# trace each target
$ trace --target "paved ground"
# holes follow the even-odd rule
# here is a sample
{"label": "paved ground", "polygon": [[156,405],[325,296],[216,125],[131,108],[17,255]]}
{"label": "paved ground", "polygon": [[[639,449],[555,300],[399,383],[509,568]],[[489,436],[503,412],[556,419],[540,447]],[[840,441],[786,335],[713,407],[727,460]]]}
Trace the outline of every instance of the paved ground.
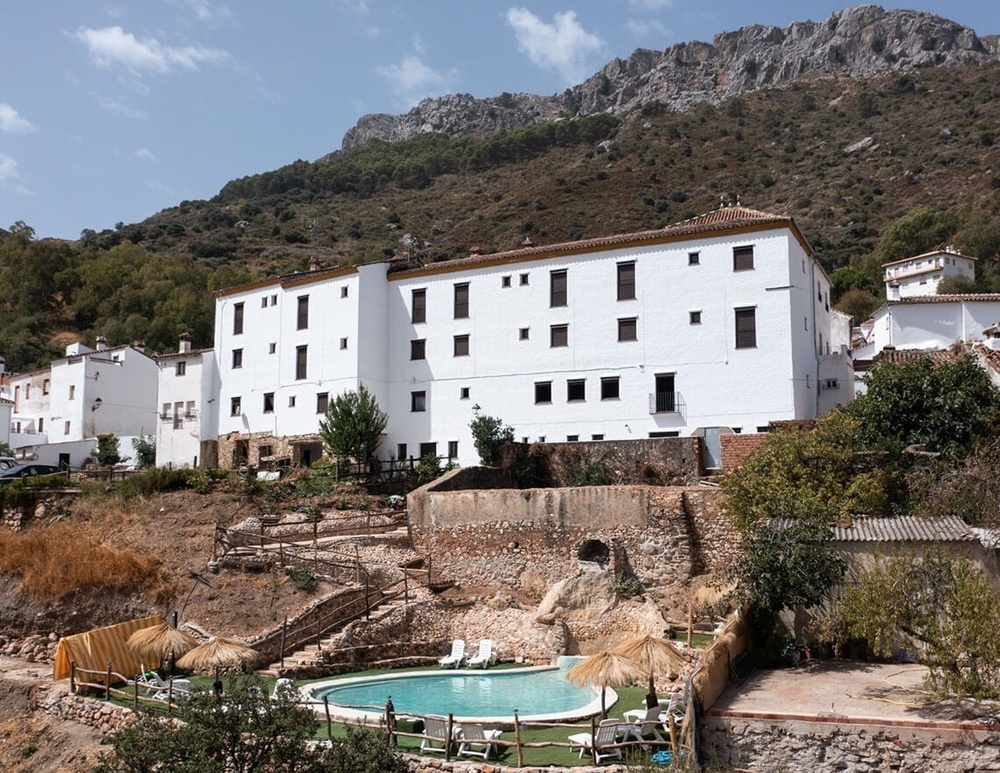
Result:
{"label": "paved ground", "polygon": [[741,683],[732,683],[708,713],[718,715],[763,715],[775,719],[796,719],[819,718],[827,721],[876,720],[893,723],[958,722],[987,722],[990,707],[979,707],[952,701],[937,701],[922,689],[922,681],[927,672],[926,667],[910,664],[887,664],[835,661],[810,661],[796,668],[756,672]]}

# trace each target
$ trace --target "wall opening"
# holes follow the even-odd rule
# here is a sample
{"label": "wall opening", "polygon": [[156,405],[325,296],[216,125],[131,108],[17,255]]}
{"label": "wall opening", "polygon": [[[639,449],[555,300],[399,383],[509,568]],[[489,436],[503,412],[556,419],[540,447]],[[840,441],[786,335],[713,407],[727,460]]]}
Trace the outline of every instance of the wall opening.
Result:
{"label": "wall opening", "polygon": [[578,546],[577,553],[577,557],[579,561],[593,562],[603,565],[607,565],[610,561],[610,549],[606,544],[598,540],[585,540]]}

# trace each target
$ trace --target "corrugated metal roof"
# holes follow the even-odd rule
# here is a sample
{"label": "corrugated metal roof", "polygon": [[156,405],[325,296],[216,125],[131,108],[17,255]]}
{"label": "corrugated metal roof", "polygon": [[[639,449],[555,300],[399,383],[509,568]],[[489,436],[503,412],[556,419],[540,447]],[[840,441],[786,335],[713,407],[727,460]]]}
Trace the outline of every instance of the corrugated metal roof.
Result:
{"label": "corrugated metal roof", "polygon": [[[842,542],[967,542],[976,541],[978,537],[961,518],[954,516],[927,518],[910,516],[880,517],[861,516],[853,518],[849,525],[835,524],[831,526],[833,541]],[[784,518],[773,521],[778,529],[789,528],[796,520],[789,518]]]}

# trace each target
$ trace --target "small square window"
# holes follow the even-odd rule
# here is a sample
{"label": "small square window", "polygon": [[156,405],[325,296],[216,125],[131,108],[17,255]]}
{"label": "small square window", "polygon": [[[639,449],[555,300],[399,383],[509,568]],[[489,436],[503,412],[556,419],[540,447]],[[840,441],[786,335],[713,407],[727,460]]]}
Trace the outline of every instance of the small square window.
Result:
{"label": "small square window", "polygon": [[754,270],[754,248],[751,244],[750,246],[733,247],[733,270],[736,271]]}
{"label": "small square window", "polygon": [[700,252],[688,252],[688,265],[700,265]]}
{"label": "small square window", "polygon": [[288,407],[293,409],[296,405],[296,396],[293,395],[288,397]]}
{"label": "small square window", "polygon": [[270,392],[263,395],[263,413],[274,413],[274,393]]}
{"label": "small square window", "polygon": [[529,273],[522,273],[519,277],[519,284],[522,286],[527,286],[529,283]]}
{"label": "small square window", "polygon": [[426,412],[426,391],[416,391],[411,393],[411,412]]}
{"label": "small square window", "polygon": [[701,316],[702,312],[699,310],[694,311],[689,311],[689,320],[690,324],[695,325],[701,324],[702,321]]}
{"label": "small square window", "polygon": [[270,296],[270,305],[274,307],[277,303],[277,299],[279,297],[275,294]]}
{"label": "small square window", "polygon": [[567,380],[567,402],[585,401],[586,397],[585,383],[585,379]]}
{"label": "small square window", "polygon": [[269,345],[269,354],[275,354],[276,352],[276,342],[270,342]]}
{"label": "small square window", "polygon": [[186,375],[186,361],[177,361],[175,369],[175,375],[179,377]]}
{"label": "small square window", "polygon": [[349,294],[349,288],[346,286],[342,286],[340,292],[340,297],[343,298],[348,298]]}
{"label": "small square window", "polygon": [[415,339],[410,341],[411,346],[410,359],[411,361],[424,360],[425,358],[426,339]]}
{"label": "small square window", "polygon": [[50,379],[43,379],[42,390],[43,395],[48,395],[50,390]]}
{"label": "small square window", "polygon": [[545,443],[546,439],[546,436],[539,436],[537,442],[540,443]]}
{"label": "small square window", "polygon": [[465,334],[454,336],[454,357],[468,356],[470,351],[469,342],[469,335]]}
{"label": "small square window", "polygon": [[397,443],[397,452],[396,456],[397,460],[405,460],[407,457],[407,443]]}
{"label": "small square window", "polygon": [[64,433],[65,435],[69,435],[71,430],[71,422],[67,420],[64,425]]}
{"label": "small square window", "polygon": [[269,297],[265,296],[261,298],[261,308],[266,308],[268,305],[268,298]]}
{"label": "small square window", "polygon": [[511,287],[511,275],[506,275],[501,277],[501,288],[507,288]]}
{"label": "small square window", "polygon": [[450,460],[454,459],[458,457],[458,441],[448,441],[448,459]]}
{"label": "small square window", "polygon": [[579,435],[575,434],[571,435],[567,435],[566,440],[568,442],[578,442],[579,440]]}
{"label": "small square window", "polygon": [[470,387],[460,387],[460,399],[469,399],[470,395]]}
{"label": "small square window", "polygon": [[232,369],[239,369],[243,367],[243,349],[233,349],[232,352]]}
{"label": "small square window", "polygon": [[618,320],[618,342],[629,341],[637,341],[637,318],[632,318],[623,318]]}
{"label": "small square window", "polygon": [[525,327],[519,329],[519,340],[526,341],[524,340],[529,340],[529,334],[530,328]]}
{"label": "small square window", "polygon": [[553,325],[550,329],[550,347],[555,348],[568,346],[568,325]]}
{"label": "small square window", "polygon": [[601,400],[619,399],[620,395],[620,377],[615,376],[611,377],[601,377]]}
{"label": "small square window", "polygon": [[602,434],[592,434],[591,439],[593,441],[600,441],[604,440],[604,435]]}
{"label": "small square window", "polygon": [[550,381],[544,382],[536,382],[534,385],[534,402],[537,404],[547,404],[552,402],[552,385]]}
{"label": "small square window", "polygon": [[347,337],[344,337],[340,338],[340,349],[343,350],[347,350],[348,348],[348,339]]}

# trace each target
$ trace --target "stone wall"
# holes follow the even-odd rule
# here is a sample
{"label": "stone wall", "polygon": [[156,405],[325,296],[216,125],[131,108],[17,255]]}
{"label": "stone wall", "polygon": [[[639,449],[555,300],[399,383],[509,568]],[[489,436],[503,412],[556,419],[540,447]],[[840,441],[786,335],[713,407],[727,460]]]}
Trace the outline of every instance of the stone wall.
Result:
{"label": "stone wall", "polygon": [[0,489],[0,525],[14,532],[18,532],[32,520],[68,514],[67,503],[69,499],[77,496],[77,492],[63,491],[49,491],[25,489],[13,492]]}
{"label": "stone wall", "polygon": [[958,724],[928,728],[834,722],[790,721],[780,722],[764,719],[737,719],[708,716],[700,726],[701,756],[710,765],[760,771],[805,770],[817,772],[832,771],[855,773],[890,770],[899,773],[921,773],[932,770],[936,773],[964,773],[971,771],[1000,770],[1000,729]]}
{"label": "stone wall", "polygon": [[40,708],[44,713],[57,718],[69,720],[96,728],[102,735],[106,735],[123,727],[133,720],[134,713],[131,709],[123,707],[98,699],[72,694],[57,684],[40,703]]}

